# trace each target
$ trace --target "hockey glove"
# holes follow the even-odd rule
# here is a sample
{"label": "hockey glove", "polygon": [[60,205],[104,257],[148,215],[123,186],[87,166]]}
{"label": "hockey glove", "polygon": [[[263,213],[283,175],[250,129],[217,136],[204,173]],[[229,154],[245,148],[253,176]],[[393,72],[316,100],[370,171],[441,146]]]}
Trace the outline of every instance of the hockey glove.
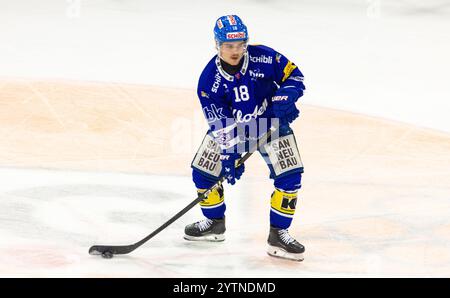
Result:
{"label": "hockey glove", "polygon": [[240,157],[240,154],[236,153],[233,153],[229,154],[222,154],[221,156],[221,160],[222,170],[221,175],[225,176],[226,179],[229,184],[234,185],[236,182],[236,180],[239,180],[243,173],[245,169],[245,165],[243,164],[237,168],[235,168],[235,166],[237,162]]}
{"label": "hockey glove", "polygon": [[273,111],[276,118],[279,118],[280,125],[287,125],[295,120],[299,115],[299,111],[294,104],[301,95],[295,88],[279,88],[275,94],[272,98],[273,106]]}

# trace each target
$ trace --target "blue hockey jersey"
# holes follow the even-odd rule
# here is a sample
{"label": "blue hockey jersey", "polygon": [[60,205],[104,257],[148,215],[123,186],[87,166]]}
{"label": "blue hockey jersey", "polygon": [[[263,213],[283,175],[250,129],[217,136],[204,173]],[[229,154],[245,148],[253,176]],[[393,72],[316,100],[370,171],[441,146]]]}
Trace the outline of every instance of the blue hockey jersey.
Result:
{"label": "blue hockey jersey", "polygon": [[296,65],[281,54],[268,47],[260,45],[249,45],[242,59],[244,60],[240,71],[233,75],[226,73],[221,66],[220,59],[217,55],[210,60],[200,76],[197,92],[206,118],[210,127],[211,132],[223,151],[229,152],[235,150],[237,144],[243,141],[242,135],[236,131],[246,131],[246,136],[249,137],[249,131],[257,131],[256,137],[262,135],[270,125],[270,119],[274,118],[271,99],[279,88],[296,88],[301,97],[305,88],[303,81],[303,75]]}

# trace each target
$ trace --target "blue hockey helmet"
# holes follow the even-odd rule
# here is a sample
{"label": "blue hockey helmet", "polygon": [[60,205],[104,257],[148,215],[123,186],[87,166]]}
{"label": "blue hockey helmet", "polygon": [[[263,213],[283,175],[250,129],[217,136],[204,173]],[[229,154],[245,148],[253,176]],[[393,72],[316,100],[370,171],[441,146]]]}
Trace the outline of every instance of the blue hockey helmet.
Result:
{"label": "blue hockey helmet", "polygon": [[248,37],[247,28],[240,18],[236,15],[227,15],[219,18],[216,22],[214,29],[214,33],[216,42],[220,44],[224,42],[243,41],[247,41]]}

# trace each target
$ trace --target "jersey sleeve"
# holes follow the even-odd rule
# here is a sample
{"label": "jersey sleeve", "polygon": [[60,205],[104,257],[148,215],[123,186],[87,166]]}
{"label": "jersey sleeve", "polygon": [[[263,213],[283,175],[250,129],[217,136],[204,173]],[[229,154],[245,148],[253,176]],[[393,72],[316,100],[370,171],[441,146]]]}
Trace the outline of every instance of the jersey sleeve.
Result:
{"label": "jersey sleeve", "polygon": [[297,66],[283,55],[279,53],[275,52],[275,60],[274,64],[275,82],[281,88],[295,88],[299,94],[299,98],[303,95],[303,91],[305,88],[303,81],[304,77],[302,73]]}
{"label": "jersey sleeve", "polygon": [[237,132],[237,125],[233,116],[231,107],[226,101],[225,96],[221,95],[219,90],[211,84],[209,78],[203,78],[203,75],[199,81],[197,92],[202,107],[203,113],[208,123],[211,133],[221,149],[223,154],[236,152],[236,147],[239,142],[239,138]]}

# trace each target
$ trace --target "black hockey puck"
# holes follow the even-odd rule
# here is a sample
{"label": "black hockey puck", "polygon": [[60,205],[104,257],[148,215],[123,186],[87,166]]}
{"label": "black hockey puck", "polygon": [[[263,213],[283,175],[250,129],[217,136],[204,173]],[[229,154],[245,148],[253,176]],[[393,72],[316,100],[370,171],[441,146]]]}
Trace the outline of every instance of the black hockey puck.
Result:
{"label": "black hockey puck", "polygon": [[109,251],[106,251],[104,252],[100,255],[104,258],[109,259],[113,258],[113,253]]}

